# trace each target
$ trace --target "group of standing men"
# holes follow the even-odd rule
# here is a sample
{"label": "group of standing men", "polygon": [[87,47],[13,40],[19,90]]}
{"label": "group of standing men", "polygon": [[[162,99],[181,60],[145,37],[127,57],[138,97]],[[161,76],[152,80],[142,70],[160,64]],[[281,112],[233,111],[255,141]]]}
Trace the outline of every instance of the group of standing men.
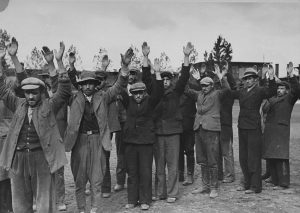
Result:
{"label": "group of standing men", "polygon": [[[160,61],[156,58],[153,65],[148,58],[151,49],[145,41],[142,46],[143,60],[141,82],[136,79],[138,68],[131,68],[130,63],[134,52],[131,48],[121,55],[121,68],[117,79],[113,85],[107,85],[107,75],[106,71],[109,61],[107,57],[103,57],[103,71],[83,71],[78,79],[74,65],[76,60],[74,54],[69,55],[69,70],[67,71],[62,61],[65,47],[61,41],[59,51],[52,51],[43,46],[43,53],[51,81],[35,77],[27,77],[17,57],[18,44],[14,37],[8,46],[0,44],[0,59],[3,60],[7,50],[16,68],[16,82],[10,82],[0,63],[0,97],[6,107],[1,106],[2,113],[1,124],[7,124],[1,131],[0,180],[1,186],[10,186],[7,176],[9,174],[11,184],[12,206],[14,213],[32,212],[35,203],[37,212],[55,212],[58,204],[58,210],[65,210],[64,199],[64,175],[63,168],[67,163],[65,151],[71,153],[71,168],[75,184],[75,196],[79,212],[86,212],[86,186],[90,182],[91,213],[97,212],[100,196],[106,198],[110,196],[111,184],[109,161],[111,147],[112,133],[116,133],[117,157],[117,184],[113,190],[118,191],[124,188],[126,170],[128,177],[127,184],[128,200],[127,209],[140,205],[142,210],[148,210],[151,202],[160,199],[166,199],[168,203],[174,203],[179,197],[179,182],[184,180],[184,153],[187,158],[187,175],[183,185],[191,185],[194,181],[194,143],[196,147],[196,162],[201,165],[202,183],[192,194],[208,193],[210,198],[218,197],[218,180],[228,183],[235,180],[232,144],[233,140],[232,125],[232,107],[235,99],[239,99],[240,111],[238,123],[240,163],[244,178],[243,187],[238,188],[246,193],[258,193],[262,191],[261,172],[261,156],[269,160],[272,182],[277,187],[289,187],[289,142],[290,120],[292,109],[300,93],[299,85],[293,74],[293,68],[290,64],[287,69],[290,82],[277,81],[276,85],[273,67],[263,66],[261,80],[266,86],[260,87],[257,69],[247,68],[243,76],[244,87],[236,91],[234,80],[228,71],[228,64],[215,65],[213,72],[208,72],[203,65],[199,71],[190,65],[189,58],[194,46],[189,42],[183,49],[184,61],[179,77],[175,80],[172,72],[160,70]],[[260,109],[264,99],[268,99],[262,110],[267,114],[264,136],[262,133]],[[155,189],[152,194],[152,165],[153,155],[156,164]],[[77,91],[72,94],[71,83]],[[57,61],[58,69],[54,65],[54,57]],[[223,174],[223,159],[226,169]],[[169,171],[166,179],[166,166]],[[269,80],[265,79],[268,73]],[[69,105],[69,118],[67,111]],[[5,200],[5,204],[11,201]]]}

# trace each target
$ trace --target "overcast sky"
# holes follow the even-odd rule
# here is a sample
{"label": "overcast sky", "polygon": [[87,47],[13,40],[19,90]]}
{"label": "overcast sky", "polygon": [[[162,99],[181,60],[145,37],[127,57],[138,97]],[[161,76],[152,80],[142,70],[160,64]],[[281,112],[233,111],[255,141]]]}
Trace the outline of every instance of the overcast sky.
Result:
{"label": "overcast sky", "polygon": [[268,1],[261,3],[252,1],[247,3],[234,1],[221,2],[213,1],[208,2],[179,0],[175,1],[162,0],[158,1],[142,0],[137,1],[121,0],[117,1],[81,0],[10,0],[7,8],[0,13],[0,28],[5,29],[18,39],[20,45],[19,52],[19,59],[24,60],[34,46],[40,47],[47,44],[50,48],[58,48],[59,41],[63,40],[68,48],[71,43],[77,47],[82,58],[84,68],[88,69],[92,67],[92,59],[100,47],[106,48],[113,61],[114,69],[119,66],[119,54],[124,52],[132,44],[140,48],[143,41],[147,41],[151,48],[150,59],[158,57],[164,50],[170,58],[172,66],[176,67],[180,66],[183,56],[182,47],[187,41],[191,41],[195,46],[199,54],[198,60],[202,60],[204,50],[210,51],[218,35],[223,35],[233,46],[233,61],[269,61],[279,64],[282,71],[290,60],[296,64],[300,64],[300,5],[299,1],[284,3]]}

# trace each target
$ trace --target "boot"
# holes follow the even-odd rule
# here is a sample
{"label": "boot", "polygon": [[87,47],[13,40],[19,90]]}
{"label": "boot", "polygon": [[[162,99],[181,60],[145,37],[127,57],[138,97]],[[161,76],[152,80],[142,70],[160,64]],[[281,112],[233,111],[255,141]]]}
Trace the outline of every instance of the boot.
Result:
{"label": "boot", "polygon": [[216,168],[211,168],[209,169],[210,181],[210,186],[211,190],[210,194],[210,198],[216,198],[218,195],[218,169]]}
{"label": "boot", "polygon": [[192,194],[197,194],[202,193],[200,194],[208,193],[210,192],[209,179],[209,171],[207,166],[201,166],[202,180],[202,188],[199,188],[193,191],[192,190]]}
{"label": "boot", "polygon": [[183,183],[184,187],[185,186],[193,184],[194,180],[193,178],[193,174],[188,174],[186,179]]}

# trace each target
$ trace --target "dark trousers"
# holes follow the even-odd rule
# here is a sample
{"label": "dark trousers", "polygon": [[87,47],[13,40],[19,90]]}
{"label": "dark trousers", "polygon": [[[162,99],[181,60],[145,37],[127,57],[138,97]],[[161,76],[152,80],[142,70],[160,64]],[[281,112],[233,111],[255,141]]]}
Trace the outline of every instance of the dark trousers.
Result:
{"label": "dark trousers", "polygon": [[206,171],[205,177],[206,175],[211,188],[218,188],[218,169],[219,147],[219,140],[220,132],[218,131],[211,131],[203,129],[201,125],[200,128],[196,131],[195,135],[196,141],[196,155],[197,163],[201,165],[201,169]]}
{"label": "dark trousers", "polygon": [[192,130],[185,130],[180,136],[180,143],[179,162],[179,175],[182,174],[184,174],[184,164],[185,162],[184,155],[186,155],[187,173],[189,175],[193,175],[194,173],[195,163],[194,148],[195,142],[195,138],[194,131]]}
{"label": "dark trousers", "polygon": [[[117,132],[116,131],[115,138],[116,145],[117,159],[116,174],[117,184],[122,185],[126,184],[125,183],[126,174],[125,161],[124,152],[125,154],[125,145],[123,141],[123,132],[122,130]],[[123,129],[124,124],[121,123],[121,128]]]}
{"label": "dark trousers", "polygon": [[[162,199],[168,197],[166,196],[173,198],[177,198],[179,194],[179,190],[178,169],[179,156],[180,138],[180,134],[175,134],[173,135],[160,135],[156,138],[158,139],[157,143],[158,147],[157,152],[157,168],[158,186],[158,190],[157,195]],[[168,186],[166,183],[166,166],[168,170]]]}
{"label": "dark trousers", "polygon": [[141,204],[151,204],[152,188],[152,172],[153,150],[153,145],[151,144],[144,145],[136,144],[126,144],[125,152],[126,166],[126,170],[128,174],[127,186],[128,198],[128,204],[137,204],[138,202]]}
{"label": "dark trousers", "polygon": [[239,159],[244,178],[244,185],[245,189],[252,189],[257,193],[261,192],[262,188],[261,169],[261,163],[262,141],[262,133],[260,128],[251,130],[246,129],[242,129],[238,128],[239,136]]}
{"label": "dark trousers", "polygon": [[33,213],[33,208],[32,210],[34,192],[36,192],[36,204],[38,213],[49,213],[56,212],[55,187],[55,175],[50,173],[50,170],[43,151],[27,152],[21,152],[17,151],[14,158],[11,171],[11,181],[12,195],[13,209],[14,213]]}
{"label": "dark trousers", "polygon": [[64,204],[65,196],[65,189],[64,172],[64,167],[60,168],[60,169],[56,171],[55,175],[56,187],[56,203],[59,204]]}
{"label": "dark trousers", "polygon": [[7,179],[0,181],[0,213],[5,213],[12,212],[12,201],[11,186],[10,179]]}
{"label": "dark trousers", "polygon": [[278,185],[284,187],[288,187],[290,183],[290,171],[289,160],[287,159],[268,159],[270,168],[270,172],[272,180],[272,183],[277,186]]}
{"label": "dark trousers", "polygon": [[74,179],[76,192],[75,193],[76,200],[79,211],[85,211],[86,204],[85,189],[88,180],[90,182],[91,194],[91,207],[97,207],[100,198],[101,192],[101,185],[102,183],[106,165],[105,164],[105,156],[104,151],[102,147],[100,139],[99,134],[94,134],[90,135],[84,134],[79,134],[75,145],[72,150],[71,157],[71,168]]}
{"label": "dark trousers", "polygon": [[110,193],[111,191],[111,181],[110,164],[110,151],[106,151],[104,150],[106,166],[105,173],[103,178],[103,182],[101,186],[101,192],[104,193]]}
{"label": "dark trousers", "polygon": [[[233,144],[233,131],[232,126],[230,126],[222,125],[220,135],[220,153],[218,167],[219,180],[228,179],[232,180],[233,181],[235,180],[234,165]],[[223,163],[224,165],[224,173],[223,170]]]}

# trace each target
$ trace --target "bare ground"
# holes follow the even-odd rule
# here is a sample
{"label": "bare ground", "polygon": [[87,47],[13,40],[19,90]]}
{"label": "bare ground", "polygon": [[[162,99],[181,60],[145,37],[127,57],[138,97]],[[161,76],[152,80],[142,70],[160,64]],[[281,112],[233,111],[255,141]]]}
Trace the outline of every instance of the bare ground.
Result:
{"label": "bare ground", "polygon": [[[291,138],[290,147],[290,157],[291,185],[289,189],[275,191],[269,186],[263,183],[263,190],[261,194],[246,195],[242,192],[235,191],[239,185],[239,181],[242,176],[238,160],[238,143],[236,123],[239,107],[235,105],[233,110],[234,122],[234,145],[236,180],[234,183],[220,185],[219,197],[215,199],[211,199],[206,195],[194,195],[190,193],[194,188],[201,184],[200,171],[200,166],[196,166],[195,175],[195,184],[185,187],[180,184],[180,198],[173,204],[169,204],[164,201],[160,201],[154,202],[148,212],[223,212],[232,212],[236,213],[243,212],[260,212],[264,213],[275,212],[283,212],[300,213],[300,136],[300,104],[295,106],[292,118]],[[128,211],[124,207],[127,202],[127,192],[124,190],[117,193],[113,192],[111,197],[106,199],[102,198],[100,202],[98,212],[142,212],[138,207]],[[65,168],[66,190],[66,203],[68,208],[68,212],[77,212],[76,206],[74,184],[72,176],[69,165]],[[115,173],[116,161],[115,146],[111,154],[111,164],[112,186],[116,183]],[[263,169],[265,168],[263,161]],[[70,157],[69,152],[67,157]]]}

